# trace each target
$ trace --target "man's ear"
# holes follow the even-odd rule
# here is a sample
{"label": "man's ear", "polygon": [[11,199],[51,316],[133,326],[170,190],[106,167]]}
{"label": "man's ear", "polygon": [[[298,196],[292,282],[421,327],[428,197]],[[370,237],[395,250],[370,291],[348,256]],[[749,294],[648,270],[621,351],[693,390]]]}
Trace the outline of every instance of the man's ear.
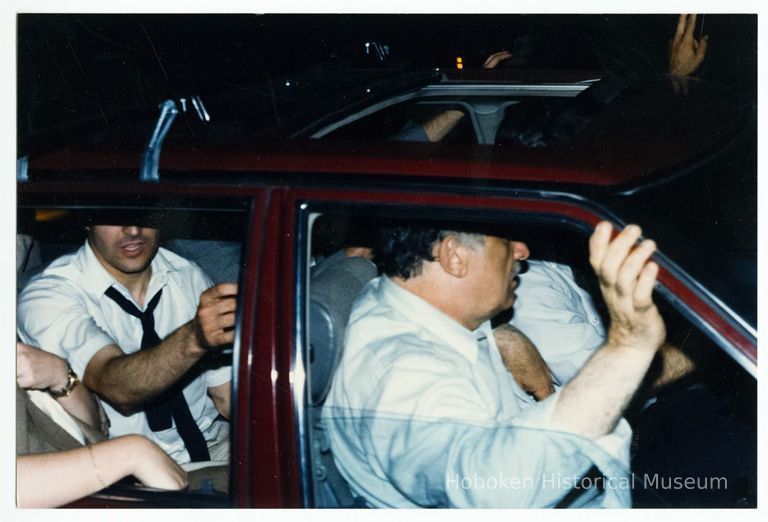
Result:
{"label": "man's ear", "polygon": [[458,241],[456,237],[452,235],[448,235],[436,245],[435,258],[445,272],[456,277],[461,278],[465,277],[468,271],[469,252],[469,248]]}

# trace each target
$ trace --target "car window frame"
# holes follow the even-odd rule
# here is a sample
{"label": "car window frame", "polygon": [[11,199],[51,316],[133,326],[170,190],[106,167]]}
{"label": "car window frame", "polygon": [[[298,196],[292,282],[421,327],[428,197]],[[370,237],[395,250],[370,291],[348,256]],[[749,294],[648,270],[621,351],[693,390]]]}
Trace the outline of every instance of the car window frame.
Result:
{"label": "car window frame", "polygon": [[[294,311],[296,319],[292,357],[306,382],[309,366],[309,258],[312,249],[310,222],[311,216],[338,209],[362,210],[367,215],[412,217],[428,210],[431,219],[444,215],[450,219],[457,220],[468,211],[476,219],[498,219],[511,224],[525,222],[566,228],[583,236],[586,242],[598,221],[607,220],[621,229],[626,223],[607,209],[583,198],[533,190],[517,190],[514,195],[480,194],[476,191],[465,194],[413,191],[409,192],[329,189],[296,189],[288,202],[295,215],[295,250]],[[653,257],[660,267],[656,289],[662,298],[741,367],[756,378],[756,337],[751,336],[743,320],[731,317],[734,313],[707,291],[662,253],[658,251]],[[294,390],[302,392],[302,397],[294,397],[294,420],[298,428],[295,442],[301,455],[300,470],[302,496],[309,506],[314,506],[314,471],[311,452],[311,429],[307,407],[310,403],[308,382]],[[732,336],[724,335],[720,328],[730,328],[741,334],[754,351],[752,357],[733,343]],[[691,307],[686,299],[698,300],[698,307]],[[722,320],[714,325],[708,322],[713,316]],[[710,312],[702,315],[702,307]]]}
{"label": "car window frame", "polygon": [[[244,307],[243,296],[239,293],[235,324],[235,340],[231,351],[232,359],[230,438],[229,490],[225,493],[211,492],[201,489],[193,491],[164,491],[119,481],[93,494],[68,504],[67,507],[115,507],[230,508],[236,505],[237,497],[235,487],[239,473],[236,451],[238,444],[238,431],[235,426],[238,415],[239,376],[243,352],[242,335]],[[72,190],[62,190],[62,185],[45,182],[21,185],[19,193],[18,209],[83,210],[141,210],[148,207],[121,200],[126,187],[105,185],[94,190],[83,188]],[[179,202],[173,207],[164,207],[164,211],[177,212],[188,212],[198,210],[215,213],[241,213],[244,226],[241,232],[241,245],[238,278],[238,285],[242,286],[252,268],[250,260],[253,250],[250,239],[259,208],[265,198],[259,198],[257,193],[264,189],[254,189],[247,194],[233,198],[220,198],[202,195],[202,191],[187,192],[186,196],[191,198],[189,203]],[[147,202],[163,198],[146,184],[137,184],[134,191]],[[26,187],[33,187],[32,194],[25,195]],[[240,201],[239,208],[233,206],[232,201]],[[200,206],[199,202],[209,202]],[[42,266],[52,261],[48,259]]]}

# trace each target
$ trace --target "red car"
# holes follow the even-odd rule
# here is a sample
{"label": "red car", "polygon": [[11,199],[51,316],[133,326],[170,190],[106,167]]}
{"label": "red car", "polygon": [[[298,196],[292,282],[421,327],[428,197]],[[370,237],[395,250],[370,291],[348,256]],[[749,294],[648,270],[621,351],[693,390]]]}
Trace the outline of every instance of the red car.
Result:
{"label": "red car", "polygon": [[[619,228],[634,221],[660,246],[655,258],[661,267],[656,294],[670,330],[702,346],[709,362],[694,382],[723,400],[724,417],[738,419],[741,431],[690,435],[694,447],[696,437],[716,437],[723,450],[744,459],[742,483],[717,505],[754,505],[756,501],[756,168],[755,109],[726,87],[692,80],[687,95],[676,94],[668,79],[615,81],[584,73],[552,79],[535,74],[513,78],[507,73],[474,77],[430,72],[389,86],[376,98],[359,97],[320,118],[292,127],[290,139],[269,140],[251,135],[215,140],[213,131],[188,137],[183,123],[175,122],[166,140],[160,124],[152,141],[152,125],[136,139],[153,147],[116,144],[104,138],[19,160],[19,231],[39,240],[43,263],[82,244],[81,216],[93,210],[163,210],[165,245],[197,261],[214,279],[236,277],[239,283],[236,341],[231,351],[233,370],[232,454],[228,492],[209,489],[166,493],[123,482],[75,504],[82,507],[318,507],[354,505],[330,466],[318,416],[334,365],[348,303],[322,301],[311,265],[344,246],[362,242],[375,224],[393,217],[413,219],[439,218],[469,222],[486,221],[518,229],[535,257],[567,263],[590,284],[586,241],[595,224],[606,219]],[[439,143],[397,141],[400,128],[451,108],[463,112],[463,120]],[[535,137],[493,144],[501,120],[515,124],[517,136]],[[664,497],[659,505],[698,507],[710,505],[705,497]],[[685,456],[670,456],[670,469],[686,469]],[[213,125],[217,123],[216,103],[205,103]],[[179,99],[165,108],[184,112]],[[349,289],[363,283],[348,281]]]}

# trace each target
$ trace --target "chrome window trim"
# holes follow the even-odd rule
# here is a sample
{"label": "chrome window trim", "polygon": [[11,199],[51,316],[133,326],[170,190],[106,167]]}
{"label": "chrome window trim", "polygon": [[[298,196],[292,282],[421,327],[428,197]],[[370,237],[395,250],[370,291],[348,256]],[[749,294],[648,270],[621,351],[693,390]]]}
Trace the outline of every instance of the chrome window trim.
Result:
{"label": "chrome window trim", "polygon": [[312,458],[310,416],[307,410],[310,406],[309,393],[311,376],[307,373],[309,349],[309,291],[311,247],[311,231],[314,221],[322,214],[308,210],[308,203],[300,203],[296,211],[297,215],[295,236],[296,248],[294,279],[295,291],[295,310],[294,341],[291,356],[291,381],[293,412],[296,429],[295,440],[298,458],[300,491],[303,507],[315,507],[314,479]]}

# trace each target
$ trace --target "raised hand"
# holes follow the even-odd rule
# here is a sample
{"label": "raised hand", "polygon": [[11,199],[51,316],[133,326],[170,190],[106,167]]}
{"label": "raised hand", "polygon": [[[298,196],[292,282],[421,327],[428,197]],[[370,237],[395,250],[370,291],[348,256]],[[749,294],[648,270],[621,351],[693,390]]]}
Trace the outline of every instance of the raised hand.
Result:
{"label": "raised hand", "polygon": [[657,247],[652,240],[645,239],[635,248],[635,244],[642,234],[640,227],[630,224],[611,242],[612,225],[601,221],[590,239],[590,263],[598,277],[602,293],[609,311],[611,322],[607,337],[607,345],[635,348],[639,350],[656,351],[664,342],[666,335],[664,323],[652,299],[652,293],[658,271],[658,265],[649,259]]}
{"label": "raised hand", "polygon": [[686,76],[691,74],[700,66],[704,59],[706,54],[708,43],[708,36],[704,36],[699,40],[695,39],[693,34],[695,29],[697,14],[688,15],[680,14],[675,34],[670,41],[669,56],[669,73],[673,75],[682,76]]}
{"label": "raised hand", "polygon": [[630,400],[640,385],[657,351],[663,344],[666,334],[665,325],[652,299],[652,293],[659,267],[649,259],[656,248],[653,241],[645,240],[635,247],[643,231],[636,225],[629,225],[611,241],[612,225],[607,222],[600,222],[590,239],[590,263],[598,277],[602,293],[609,311],[611,322],[605,343],[587,362],[573,379],[562,389],[553,417],[553,427],[595,439],[613,431]]}

